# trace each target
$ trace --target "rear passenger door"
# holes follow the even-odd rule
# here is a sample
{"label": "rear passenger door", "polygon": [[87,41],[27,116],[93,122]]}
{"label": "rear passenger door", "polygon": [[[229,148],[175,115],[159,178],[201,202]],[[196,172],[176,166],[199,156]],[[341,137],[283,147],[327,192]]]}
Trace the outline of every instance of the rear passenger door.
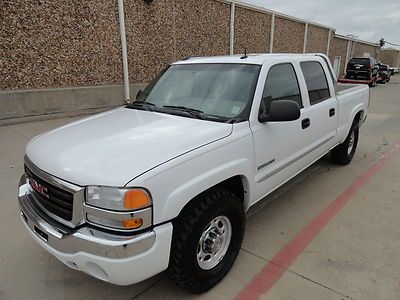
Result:
{"label": "rear passenger door", "polygon": [[306,85],[310,106],[308,109],[309,121],[308,128],[311,160],[316,160],[330,150],[334,146],[338,122],[338,105],[337,100],[333,91],[332,81],[328,79],[329,73],[325,63],[318,61],[301,61],[300,65]]}

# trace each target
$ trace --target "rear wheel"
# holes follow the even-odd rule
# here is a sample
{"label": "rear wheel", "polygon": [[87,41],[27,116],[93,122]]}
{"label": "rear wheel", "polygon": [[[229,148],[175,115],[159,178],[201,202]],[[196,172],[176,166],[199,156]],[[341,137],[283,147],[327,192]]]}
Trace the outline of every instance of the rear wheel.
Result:
{"label": "rear wheel", "polygon": [[345,141],[337,146],[333,149],[331,151],[331,159],[336,163],[341,165],[345,165],[349,164],[354,156],[358,142],[359,133],[359,129],[358,122],[354,121],[351,128],[349,133]]}
{"label": "rear wheel", "polygon": [[240,199],[232,193],[224,189],[217,188],[208,191],[197,197],[186,207],[182,211],[176,222],[174,222],[174,228],[170,259],[170,264],[167,273],[170,279],[176,284],[182,288],[194,293],[201,293],[210,289],[218,283],[228,272],[231,268],[239,252],[243,237],[245,224],[245,217]]}

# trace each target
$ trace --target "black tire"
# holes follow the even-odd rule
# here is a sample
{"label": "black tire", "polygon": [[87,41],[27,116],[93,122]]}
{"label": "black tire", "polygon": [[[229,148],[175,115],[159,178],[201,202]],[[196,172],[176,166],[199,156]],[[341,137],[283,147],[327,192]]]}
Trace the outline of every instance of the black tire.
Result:
{"label": "black tire", "polygon": [[[199,294],[207,291],[221,281],[231,268],[239,252],[243,239],[245,224],[245,217],[240,199],[232,193],[222,188],[215,188],[205,192],[194,199],[183,210],[173,225],[174,228],[170,256],[169,267],[167,271],[168,277],[178,286],[193,293]],[[200,248],[200,239],[204,237],[208,224],[220,216],[223,216],[229,219],[231,227],[231,236],[229,244],[225,254],[215,266],[206,270],[200,267],[197,256]]]}
{"label": "black tire", "polygon": [[[331,159],[332,159],[334,163],[341,165],[346,165],[350,163],[355,153],[357,147],[359,135],[359,128],[358,121],[354,121],[352,125],[349,133],[344,142],[338,145],[334,148],[331,151]],[[350,152],[349,150],[351,146],[352,147]]]}

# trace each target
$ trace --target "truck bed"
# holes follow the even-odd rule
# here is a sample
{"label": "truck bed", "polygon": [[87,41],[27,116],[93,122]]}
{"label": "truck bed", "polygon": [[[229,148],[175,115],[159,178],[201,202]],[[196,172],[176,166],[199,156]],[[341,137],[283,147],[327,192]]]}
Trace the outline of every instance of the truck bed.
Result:
{"label": "truck bed", "polygon": [[[338,101],[341,114],[340,115],[338,130],[338,135],[340,138],[340,142],[344,142],[343,141],[349,131],[350,126],[353,120],[354,115],[353,111],[358,110],[363,107],[367,107],[369,99],[369,87],[364,84],[346,84],[336,83],[335,86],[336,97]],[[366,115],[362,115],[363,119]]]}
{"label": "truck bed", "polygon": [[351,92],[348,90],[352,89],[359,88],[364,86],[364,84],[346,83],[342,83],[338,82],[334,84],[334,86],[335,92],[337,96],[342,95],[348,92]]}

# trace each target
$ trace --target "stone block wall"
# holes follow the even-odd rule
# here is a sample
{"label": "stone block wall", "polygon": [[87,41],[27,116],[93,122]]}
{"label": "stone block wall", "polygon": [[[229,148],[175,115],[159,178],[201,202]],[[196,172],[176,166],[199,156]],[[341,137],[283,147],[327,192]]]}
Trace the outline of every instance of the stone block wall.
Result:
{"label": "stone block wall", "polygon": [[[3,0],[0,9],[0,91],[28,89],[116,85],[121,85],[123,81],[117,0],[88,0],[84,1],[62,0]],[[130,83],[147,83],[169,63],[188,56],[228,55],[230,51],[231,2],[215,0],[158,0],[147,3],[142,0],[124,0],[124,6]],[[237,4],[235,9],[234,32],[234,53],[262,53],[269,53],[272,12],[249,7],[243,4]],[[294,19],[276,14],[274,30],[273,53],[302,53],[304,44],[305,21]],[[329,29],[310,23],[308,27],[306,52],[319,52],[326,53]],[[347,41],[335,38],[333,31],[331,35],[330,58],[342,56],[342,71],[345,61]],[[353,49],[354,56],[361,56],[367,53],[376,57],[377,51],[374,46],[357,42]]]}
{"label": "stone block wall", "polygon": [[285,53],[303,53],[304,40],[305,24],[290,20],[280,17],[276,17],[275,20],[274,43],[273,48],[273,52],[278,53],[280,52]]}
{"label": "stone block wall", "polygon": [[271,15],[257,11],[248,9],[247,8],[237,7],[235,11],[234,49],[234,53],[244,53],[245,49],[247,49],[247,53],[265,53],[269,52],[270,35],[271,25]]}
{"label": "stone block wall", "polygon": [[332,63],[333,63],[335,57],[340,57],[341,61],[339,71],[339,75],[340,75],[344,74],[346,66],[346,57],[348,41],[340,38],[334,37],[331,46],[329,54],[329,57]]}
{"label": "stone block wall", "polygon": [[119,31],[117,7],[114,0],[90,0],[80,1],[60,0],[56,1],[48,0],[2,0],[0,7],[0,90],[95,85],[113,84],[121,82],[122,74],[122,67],[120,55]]}
{"label": "stone block wall", "polygon": [[325,28],[319,27],[317,27],[313,25],[309,25],[308,27],[307,42],[306,52],[308,53],[309,52],[314,53],[316,52],[325,54],[327,50],[328,40],[329,34],[329,30]]}

